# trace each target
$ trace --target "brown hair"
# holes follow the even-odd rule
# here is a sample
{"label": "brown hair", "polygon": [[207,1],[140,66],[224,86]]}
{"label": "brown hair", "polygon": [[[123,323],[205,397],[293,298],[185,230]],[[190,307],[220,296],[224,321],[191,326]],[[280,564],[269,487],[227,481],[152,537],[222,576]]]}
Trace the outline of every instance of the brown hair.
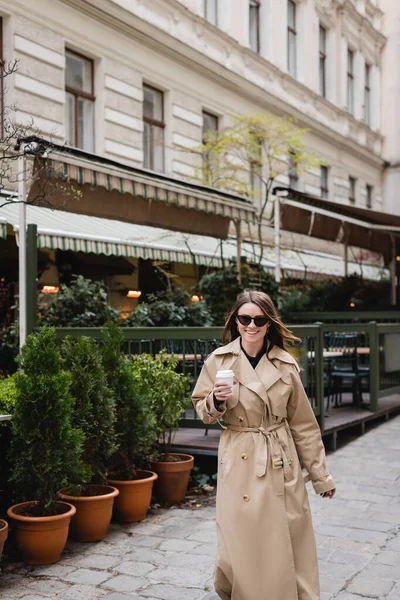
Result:
{"label": "brown hair", "polygon": [[237,299],[226,321],[222,336],[222,340],[224,344],[228,343],[240,336],[237,328],[236,319],[240,307],[248,303],[252,303],[258,306],[263,314],[269,319],[270,323],[267,334],[268,343],[267,354],[275,345],[284,350],[287,343],[300,343],[301,339],[293,335],[289,329],[285,326],[279,318],[274,304],[269,295],[263,292],[256,290],[243,290],[237,297]]}

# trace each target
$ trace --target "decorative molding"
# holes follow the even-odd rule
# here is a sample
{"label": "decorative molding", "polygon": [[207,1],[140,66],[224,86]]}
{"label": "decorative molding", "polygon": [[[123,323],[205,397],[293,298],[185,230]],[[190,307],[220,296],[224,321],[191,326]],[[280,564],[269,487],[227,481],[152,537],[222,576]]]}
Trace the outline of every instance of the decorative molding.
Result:
{"label": "decorative molding", "polygon": [[143,90],[120,80],[106,74],[105,79],[105,87],[120,94],[128,97],[138,101],[139,102],[143,102]]}
{"label": "decorative molding", "polygon": [[175,104],[174,103],[172,111],[173,116],[190,123],[196,126],[201,127],[203,126],[203,119],[202,115],[200,115],[189,110],[181,107]]}
{"label": "decorative molding", "polygon": [[127,159],[129,159],[139,163],[143,163],[143,151],[140,149],[107,139],[105,141],[105,152]]}
{"label": "decorative molding", "polygon": [[22,90],[41,97],[61,104],[65,104],[65,90],[43,83],[37,80],[22,74],[16,72],[14,81],[15,87]]}
{"label": "decorative molding", "polygon": [[143,122],[142,120],[122,112],[106,107],[105,110],[105,120],[139,132],[143,132]]}
{"label": "decorative molding", "polygon": [[37,43],[27,39],[15,33],[14,38],[14,46],[15,50],[58,68],[63,69],[65,68],[65,56],[57,52]]}

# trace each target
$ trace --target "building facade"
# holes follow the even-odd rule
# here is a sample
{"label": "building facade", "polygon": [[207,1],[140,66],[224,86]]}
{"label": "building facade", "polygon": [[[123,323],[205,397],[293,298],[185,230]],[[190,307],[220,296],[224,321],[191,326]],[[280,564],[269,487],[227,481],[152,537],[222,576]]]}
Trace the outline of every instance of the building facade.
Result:
{"label": "building facade", "polygon": [[[400,158],[384,106],[395,107],[395,96],[391,98],[386,47],[393,55],[395,44],[390,37],[394,25],[387,24],[384,17],[399,12],[393,0],[251,0],[77,0],[1,1],[3,61],[18,60],[18,70],[6,83],[5,103],[16,104],[15,122],[25,125],[32,121],[37,131],[43,136],[128,165],[184,179],[193,178],[200,158],[190,151],[200,144],[206,131],[222,129],[232,121],[232,114],[256,115],[266,111],[295,117],[299,125],[308,128],[307,146],[326,161],[326,166],[315,168],[299,177],[289,170],[277,183],[336,202],[381,211],[400,212],[392,199],[398,174],[395,166],[391,177],[386,177],[385,160],[395,163]],[[344,251],[339,244],[286,234],[283,241],[289,249],[315,253],[315,260],[328,252],[339,260]],[[272,244],[273,232],[266,222],[265,241]],[[380,261],[371,255],[369,262]]]}

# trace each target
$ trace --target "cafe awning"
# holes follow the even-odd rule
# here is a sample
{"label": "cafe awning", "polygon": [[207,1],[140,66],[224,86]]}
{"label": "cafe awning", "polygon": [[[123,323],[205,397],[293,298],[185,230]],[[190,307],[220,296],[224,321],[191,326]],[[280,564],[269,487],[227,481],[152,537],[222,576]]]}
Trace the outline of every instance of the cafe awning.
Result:
{"label": "cafe awning", "polygon": [[[37,206],[27,205],[27,223],[36,223],[38,234],[38,247],[42,249],[63,250],[129,258],[139,258],[191,264],[195,261],[197,265],[220,268],[224,259],[226,265],[230,259],[236,259],[237,245],[236,239],[232,237],[222,240],[211,237],[172,231],[165,229],[82,215]],[[307,277],[330,276],[343,276],[343,259],[337,256],[331,256],[314,252],[302,252],[287,248],[282,250],[282,267],[288,277],[303,277],[307,271]],[[15,232],[18,240],[19,216],[19,205],[15,203],[4,206],[1,210],[2,224],[9,223]],[[249,242],[242,242],[241,254],[250,263],[257,259],[258,249],[253,247]],[[268,270],[274,271],[275,263],[274,248],[267,246],[264,250],[263,266]],[[364,276],[370,279],[379,279],[380,267],[366,264],[363,268]],[[351,262],[351,271],[359,272],[359,265]]]}
{"label": "cafe awning", "polygon": [[393,246],[392,240],[400,237],[400,216],[374,211],[370,209],[336,203],[283,187],[275,187],[273,193],[279,196],[281,208],[281,229],[322,239],[338,242],[382,254],[388,263],[392,258]]}
{"label": "cafe awning", "polygon": [[159,227],[203,235],[211,235],[222,239],[227,237],[231,220],[236,223],[255,223],[255,208],[250,200],[236,194],[178,179],[144,169],[132,167],[119,162],[78,149],[50,143],[37,137],[23,139],[26,148],[35,144],[40,150],[35,157],[33,182],[28,193],[27,203],[60,208],[64,211]]}

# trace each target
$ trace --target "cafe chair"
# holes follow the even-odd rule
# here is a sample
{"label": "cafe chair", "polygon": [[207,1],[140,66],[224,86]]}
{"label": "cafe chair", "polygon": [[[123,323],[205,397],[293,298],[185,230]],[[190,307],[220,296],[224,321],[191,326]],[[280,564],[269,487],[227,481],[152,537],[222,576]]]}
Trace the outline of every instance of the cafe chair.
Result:
{"label": "cafe chair", "polygon": [[360,356],[358,352],[358,333],[330,333],[325,335],[325,347],[329,350],[337,352],[341,352],[341,356],[335,358],[330,362],[328,370],[327,395],[327,411],[332,400],[336,409],[342,404],[343,394],[346,382],[351,382],[353,402],[356,406],[361,406],[362,402],[362,383],[366,378],[369,382],[370,368],[368,366],[360,364]]}

